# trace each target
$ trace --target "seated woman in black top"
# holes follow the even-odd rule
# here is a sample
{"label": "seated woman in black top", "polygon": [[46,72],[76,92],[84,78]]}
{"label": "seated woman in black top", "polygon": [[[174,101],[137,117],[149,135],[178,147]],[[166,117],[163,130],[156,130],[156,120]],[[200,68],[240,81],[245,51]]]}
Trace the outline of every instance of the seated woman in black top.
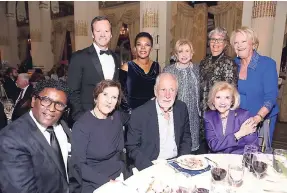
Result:
{"label": "seated woman in black top", "polygon": [[102,80],[93,91],[94,96],[95,106],[92,110],[85,113],[73,126],[72,141],[72,162],[75,163],[75,167],[79,168],[82,179],[82,193],[91,193],[100,186],[112,180],[123,178],[124,163],[121,158],[122,153],[124,146],[123,126],[127,121],[119,111],[115,110],[120,104],[122,97],[122,95],[120,83],[110,80]]}

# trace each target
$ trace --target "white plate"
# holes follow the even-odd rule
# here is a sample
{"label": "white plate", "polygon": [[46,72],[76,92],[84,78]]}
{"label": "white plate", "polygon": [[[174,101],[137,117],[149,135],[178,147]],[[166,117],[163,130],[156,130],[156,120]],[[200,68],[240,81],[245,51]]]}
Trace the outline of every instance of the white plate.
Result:
{"label": "white plate", "polygon": [[[208,167],[208,162],[203,156],[197,155],[184,155],[177,158],[177,164],[181,167],[185,169],[192,170],[202,170]],[[192,166],[188,161],[189,160],[199,160],[197,161],[201,163],[201,164],[196,166]]]}

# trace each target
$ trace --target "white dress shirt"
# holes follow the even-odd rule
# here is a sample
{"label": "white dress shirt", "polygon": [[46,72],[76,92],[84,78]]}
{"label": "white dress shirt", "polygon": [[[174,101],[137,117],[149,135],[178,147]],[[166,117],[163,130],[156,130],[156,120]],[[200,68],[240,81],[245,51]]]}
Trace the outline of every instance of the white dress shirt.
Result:
{"label": "white dress shirt", "polygon": [[[53,125],[54,131],[57,139],[59,143],[64,161],[66,171],[67,181],[68,179],[67,170],[67,166],[68,152],[70,147],[69,146],[68,139],[66,134],[61,125],[62,124],[56,124],[58,125]],[[29,113],[31,117],[39,129],[43,134],[50,146],[50,134],[47,130],[46,132],[46,128],[41,125],[35,118],[33,115],[32,111],[29,112]]]}
{"label": "white dress shirt", "polygon": [[104,54],[100,55],[100,50],[101,50],[94,42],[93,44],[94,46],[99,58],[102,68],[104,76],[105,79],[109,79],[112,80],[114,75],[115,69],[115,62],[113,57],[110,53],[110,55]]}
{"label": "white dress shirt", "polygon": [[156,101],[156,107],[158,119],[159,130],[160,144],[160,150],[159,154],[158,159],[168,159],[176,157],[178,153],[177,152],[177,146],[175,140],[174,126],[173,111],[170,111],[169,114],[169,120],[165,119],[162,110],[161,110],[157,100]]}

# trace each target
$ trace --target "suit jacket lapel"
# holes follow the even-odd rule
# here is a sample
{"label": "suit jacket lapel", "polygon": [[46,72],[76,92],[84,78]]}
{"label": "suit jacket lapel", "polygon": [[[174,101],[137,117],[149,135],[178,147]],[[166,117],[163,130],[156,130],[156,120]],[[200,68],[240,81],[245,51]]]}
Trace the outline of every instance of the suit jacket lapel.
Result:
{"label": "suit jacket lapel", "polygon": [[235,111],[231,110],[230,109],[227,119],[226,130],[226,134],[228,134],[234,131],[234,129],[238,129],[236,128],[234,128],[235,122],[234,123],[235,119]]}
{"label": "suit jacket lapel", "polygon": [[120,60],[119,62],[118,58],[114,52],[111,52],[114,60],[115,66],[113,80],[116,80],[114,81],[118,80],[119,74],[120,64]]}
{"label": "suit jacket lapel", "polygon": [[64,179],[67,179],[66,174],[62,173],[61,167],[60,164],[57,159],[56,154],[52,148],[47,141],[45,137],[41,131],[39,129],[29,114],[30,113],[27,113],[23,116],[26,116],[27,121],[30,126],[31,132],[34,137],[48,154],[49,156],[53,161],[56,165],[62,175],[63,175]]}
{"label": "suit jacket lapel", "polygon": [[27,100],[32,98],[31,95],[33,90],[33,86],[31,85],[29,85],[22,99],[19,100],[15,107],[16,109],[16,106],[22,107],[22,106]]}
{"label": "suit jacket lapel", "polygon": [[215,131],[216,131],[218,135],[222,137],[223,135],[223,127],[219,112],[218,111],[214,112],[216,113],[216,116],[214,116],[214,123]]}
{"label": "suit jacket lapel", "polygon": [[152,128],[151,131],[154,132],[150,134],[150,136],[154,136],[154,140],[156,147],[158,151],[159,154],[160,147],[159,140],[160,142],[159,130],[158,115],[157,116],[156,103],[155,105],[156,99],[151,102],[151,110],[149,112],[150,116],[149,123],[150,123]]}
{"label": "suit jacket lapel", "polygon": [[67,124],[65,121],[61,120],[60,123],[61,124],[63,129],[67,136],[69,144],[70,142],[71,144],[72,133]]}
{"label": "suit jacket lapel", "polygon": [[180,126],[179,128],[180,124],[179,121],[181,121],[180,117],[180,113],[178,109],[176,104],[174,104],[173,109],[173,115],[174,129],[175,141],[178,147],[180,139],[180,132],[179,134],[180,130],[179,132]]}
{"label": "suit jacket lapel", "polygon": [[93,43],[89,48],[89,52],[91,56],[92,63],[94,64],[94,68],[95,67],[97,72],[100,77],[100,79],[104,80],[104,76],[101,64],[97,53],[95,49]]}

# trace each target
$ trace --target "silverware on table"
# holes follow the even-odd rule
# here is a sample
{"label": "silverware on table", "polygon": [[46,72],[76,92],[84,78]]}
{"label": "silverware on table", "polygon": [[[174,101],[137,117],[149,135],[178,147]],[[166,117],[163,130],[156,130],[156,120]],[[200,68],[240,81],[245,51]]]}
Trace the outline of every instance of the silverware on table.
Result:
{"label": "silverware on table", "polygon": [[278,192],[278,190],[264,189],[262,190],[265,192],[278,193],[287,193],[287,191],[286,191],[281,190],[283,191],[279,190]]}
{"label": "silverware on table", "polygon": [[214,166],[218,166],[218,164],[214,161],[207,157],[203,157],[206,159],[214,164],[216,165]]}

